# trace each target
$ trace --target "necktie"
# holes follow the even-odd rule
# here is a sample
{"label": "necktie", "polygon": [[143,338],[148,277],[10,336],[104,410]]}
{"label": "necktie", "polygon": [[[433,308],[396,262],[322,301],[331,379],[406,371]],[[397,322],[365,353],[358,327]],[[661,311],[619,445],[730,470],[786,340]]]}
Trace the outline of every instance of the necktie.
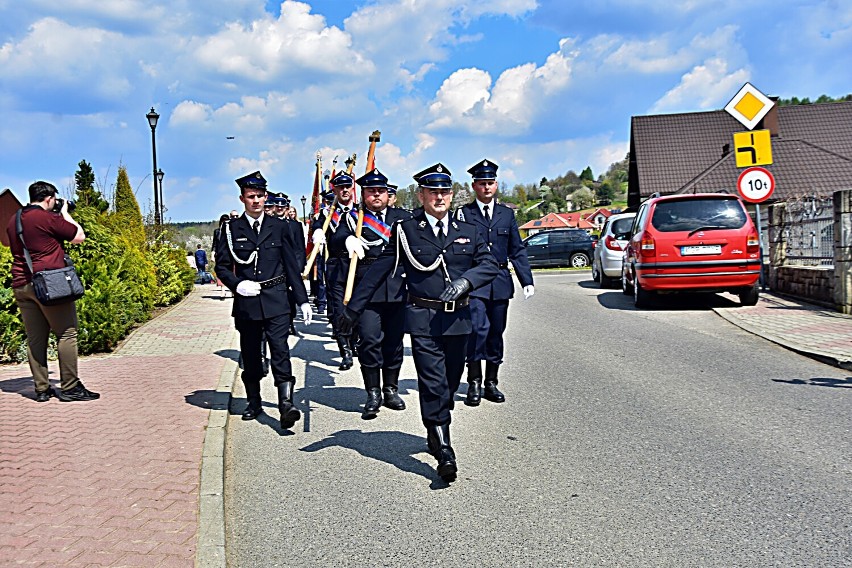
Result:
{"label": "necktie", "polygon": [[445,240],[445,236],[443,228],[444,226],[442,221],[438,220],[436,224],[437,231],[436,236],[440,245],[443,247]]}
{"label": "necktie", "polygon": [[260,227],[260,223],[259,220],[255,220],[253,223],[252,227],[256,234],[259,234]]}
{"label": "necktie", "polygon": [[383,223],[384,221],[383,216],[384,218],[383,212],[377,212],[376,215],[380,223]]}
{"label": "necktie", "polygon": [[483,206],[484,215],[485,219],[489,225],[491,221],[491,217],[489,213],[489,208],[488,204]]}

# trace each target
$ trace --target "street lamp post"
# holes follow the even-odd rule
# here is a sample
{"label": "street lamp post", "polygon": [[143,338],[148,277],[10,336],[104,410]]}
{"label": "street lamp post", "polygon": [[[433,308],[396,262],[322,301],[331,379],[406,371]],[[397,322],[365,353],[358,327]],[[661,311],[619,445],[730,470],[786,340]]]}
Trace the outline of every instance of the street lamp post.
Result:
{"label": "street lamp post", "polygon": [[162,169],[157,169],[157,179],[159,183],[159,193],[160,219],[161,223],[165,221],[164,213],[165,211],[163,195],[163,183],[164,173]]}
{"label": "street lamp post", "polygon": [[301,197],[301,201],[303,210],[303,223],[307,224],[306,207],[306,203],[307,199],[304,195]]}
{"label": "street lamp post", "polygon": [[158,174],[156,148],[155,131],[160,114],[159,116],[152,106],[150,112],[146,114],[151,129],[152,137],[153,171],[154,197],[154,224],[158,231],[161,223],[158,181]]}

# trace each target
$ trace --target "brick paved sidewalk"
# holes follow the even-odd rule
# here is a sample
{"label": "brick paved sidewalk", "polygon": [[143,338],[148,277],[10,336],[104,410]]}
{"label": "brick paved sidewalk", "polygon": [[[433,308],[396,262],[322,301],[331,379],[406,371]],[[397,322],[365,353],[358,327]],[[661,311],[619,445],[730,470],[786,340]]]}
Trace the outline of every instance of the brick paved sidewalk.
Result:
{"label": "brick paved sidewalk", "polygon": [[[114,354],[80,358],[80,376],[87,387],[102,394],[100,401],[63,403],[56,400],[36,404],[28,365],[0,366],[0,566],[194,566],[198,526],[199,484],[202,449],[213,394],[226,363],[237,355],[237,338],[230,316],[231,300],[220,301],[214,286],[197,286],[183,302],[136,330]],[[58,390],[58,369],[55,361],[50,364],[52,384]]]}
{"label": "brick paved sidewalk", "polygon": [[714,308],[718,314],[732,323],[746,330],[787,348],[852,371],[852,316],[791,299],[762,292],[757,306],[752,307]]}

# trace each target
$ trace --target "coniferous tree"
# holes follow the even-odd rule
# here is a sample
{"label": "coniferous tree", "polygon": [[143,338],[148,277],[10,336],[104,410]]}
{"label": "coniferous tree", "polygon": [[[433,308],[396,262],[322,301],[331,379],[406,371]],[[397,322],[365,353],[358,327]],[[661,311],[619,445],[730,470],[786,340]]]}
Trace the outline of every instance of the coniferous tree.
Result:
{"label": "coniferous tree", "polygon": [[75,174],[75,180],[76,198],[78,205],[86,207],[92,207],[100,213],[105,213],[109,207],[108,201],[104,200],[100,192],[95,188],[95,174],[90,164],[83,159],[78,165],[78,170]]}
{"label": "coniferous tree", "polygon": [[117,223],[116,223],[134,244],[140,247],[144,247],[146,239],[144,226],[140,208],[132,189],[125,166],[119,166],[114,199],[115,203],[115,210],[113,214]]}

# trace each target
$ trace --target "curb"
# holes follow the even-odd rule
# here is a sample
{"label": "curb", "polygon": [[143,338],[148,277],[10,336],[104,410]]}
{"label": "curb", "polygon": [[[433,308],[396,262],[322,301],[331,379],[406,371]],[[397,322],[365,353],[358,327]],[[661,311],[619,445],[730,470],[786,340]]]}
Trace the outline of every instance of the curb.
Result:
{"label": "curb", "polygon": [[224,461],[226,437],[226,431],[231,393],[239,368],[237,363],[229,359],[222,370],[209,414],[203,446],[200,476],[198,530],[195,566],[201,568],[226,568],[225,541],[224,493]]}
{"label": "curb", "polygon": [[788,340],[778,336],[767,333],[758,326],[752,326],[746,323],[740,318],[732,317],[727,314],[725,309],[712,308],[714,312],[721,317],[732,324],[752,334],[760,337],[787,349],[816,360],[822,363],[848,370],[852,370],[852,361],[843,361],[831,355],[814,351],[806,350]]}

